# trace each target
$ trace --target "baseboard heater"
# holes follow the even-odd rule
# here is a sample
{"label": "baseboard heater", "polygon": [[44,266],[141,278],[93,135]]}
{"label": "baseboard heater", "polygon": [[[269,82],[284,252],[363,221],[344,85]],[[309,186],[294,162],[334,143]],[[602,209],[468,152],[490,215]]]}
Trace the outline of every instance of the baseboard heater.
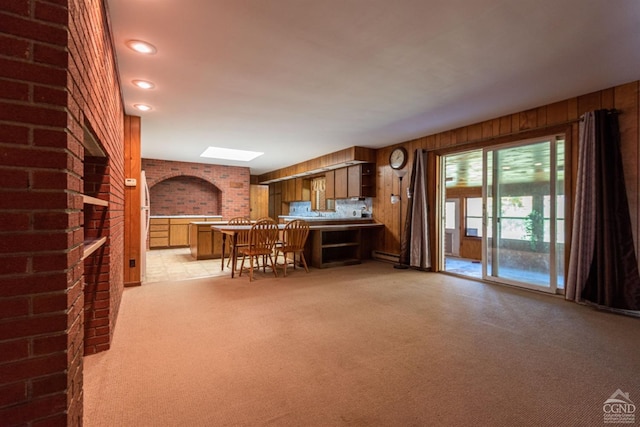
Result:
{"label": "baseboard heater", "polygon": [[376,250],[372,251],[372,258],[378,260],[391,262],[396,263],[398,263],[400,258],[398,254],[389,253],[380,251],[374,251]]}

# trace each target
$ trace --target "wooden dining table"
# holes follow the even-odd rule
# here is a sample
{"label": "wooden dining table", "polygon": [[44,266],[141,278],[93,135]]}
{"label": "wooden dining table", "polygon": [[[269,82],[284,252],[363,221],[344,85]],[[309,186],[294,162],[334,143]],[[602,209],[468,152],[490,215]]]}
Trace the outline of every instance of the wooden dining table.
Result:
{"label": "wooden dining table", "polygon": [[[239,232],[251,230],[252,225],[212,225],[212,230],[220,232],[222,236],[221,270],[224,270],[225,260],[225,248],[227,237],[231,239],[230,243],[231,245],[229,257],[231,258],[231,278],[234,278],[235,274],[237,257],[236,249],[236,245]],[[286,224],[278,224],[278,229],[283,230]]]}

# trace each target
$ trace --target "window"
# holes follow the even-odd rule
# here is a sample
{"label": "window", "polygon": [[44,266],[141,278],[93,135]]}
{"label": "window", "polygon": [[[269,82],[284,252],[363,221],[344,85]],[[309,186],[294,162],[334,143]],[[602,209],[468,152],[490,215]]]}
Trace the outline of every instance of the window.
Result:
{"label": "window", "polygon": [[465,221],[465,237],[482,237],[482,197],[477,197],[475,198],[466,198]]}

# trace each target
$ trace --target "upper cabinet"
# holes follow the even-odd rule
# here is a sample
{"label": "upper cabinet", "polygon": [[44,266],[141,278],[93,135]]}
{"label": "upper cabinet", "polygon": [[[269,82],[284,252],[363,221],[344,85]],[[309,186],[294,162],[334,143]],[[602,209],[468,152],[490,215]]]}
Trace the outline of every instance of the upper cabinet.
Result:
{"label": "upper cabinet", "polygon": [[308,179],[298,178],[293,179],[289,179],[282,182],[282,202],[311,201],[311,181]]}
{"label": "upper cabinet", "polygon": [[311,201],[311,179],[295,178],[295,196],[297,201]]}
{"label": "upper cabinet", "polygon": [[325,189],[325,198],[328,199],[335,199],[335,170],[331,170],[326,172],[325,177],[326,182]]}
{"label": "upper cabinet", "polygon": [[342,168],[334,170],[335,176],[335,188],[334,193],[335,199],[341,199],[348,198],[348,168]]}
{"label": "upper cabinet", "polygon": [[343,199],[355,197],[375,197],[376,187],[375,177],[376,175],[376,168],[375,163],[364,163],[328,171],[325,172],[326,187],[325,185],[325,199]]}
{"label": "upper cabinet", "polygon": [[375,174],[376,169],[374,163],[364,163],[362,164],[354,165],[347,168],[348,170],[348,174],[347,185],[348,183],[347,197],[375,197]]}

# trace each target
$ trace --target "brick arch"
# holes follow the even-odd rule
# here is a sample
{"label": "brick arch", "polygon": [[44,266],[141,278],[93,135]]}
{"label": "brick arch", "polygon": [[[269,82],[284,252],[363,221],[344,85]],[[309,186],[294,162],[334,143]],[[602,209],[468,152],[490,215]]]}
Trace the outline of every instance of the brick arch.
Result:
{"label": "brick arch", "polygon": [[147,183],[150,188],[167,179],[183,177],[193,179],[200,179],[219,190],[221,197],[220,214],[225,218],[230,218],[236,216],[250,216],[250,169],[246,167],[241,167],[185,162],[142,158],[142,169],[146,171]]}

